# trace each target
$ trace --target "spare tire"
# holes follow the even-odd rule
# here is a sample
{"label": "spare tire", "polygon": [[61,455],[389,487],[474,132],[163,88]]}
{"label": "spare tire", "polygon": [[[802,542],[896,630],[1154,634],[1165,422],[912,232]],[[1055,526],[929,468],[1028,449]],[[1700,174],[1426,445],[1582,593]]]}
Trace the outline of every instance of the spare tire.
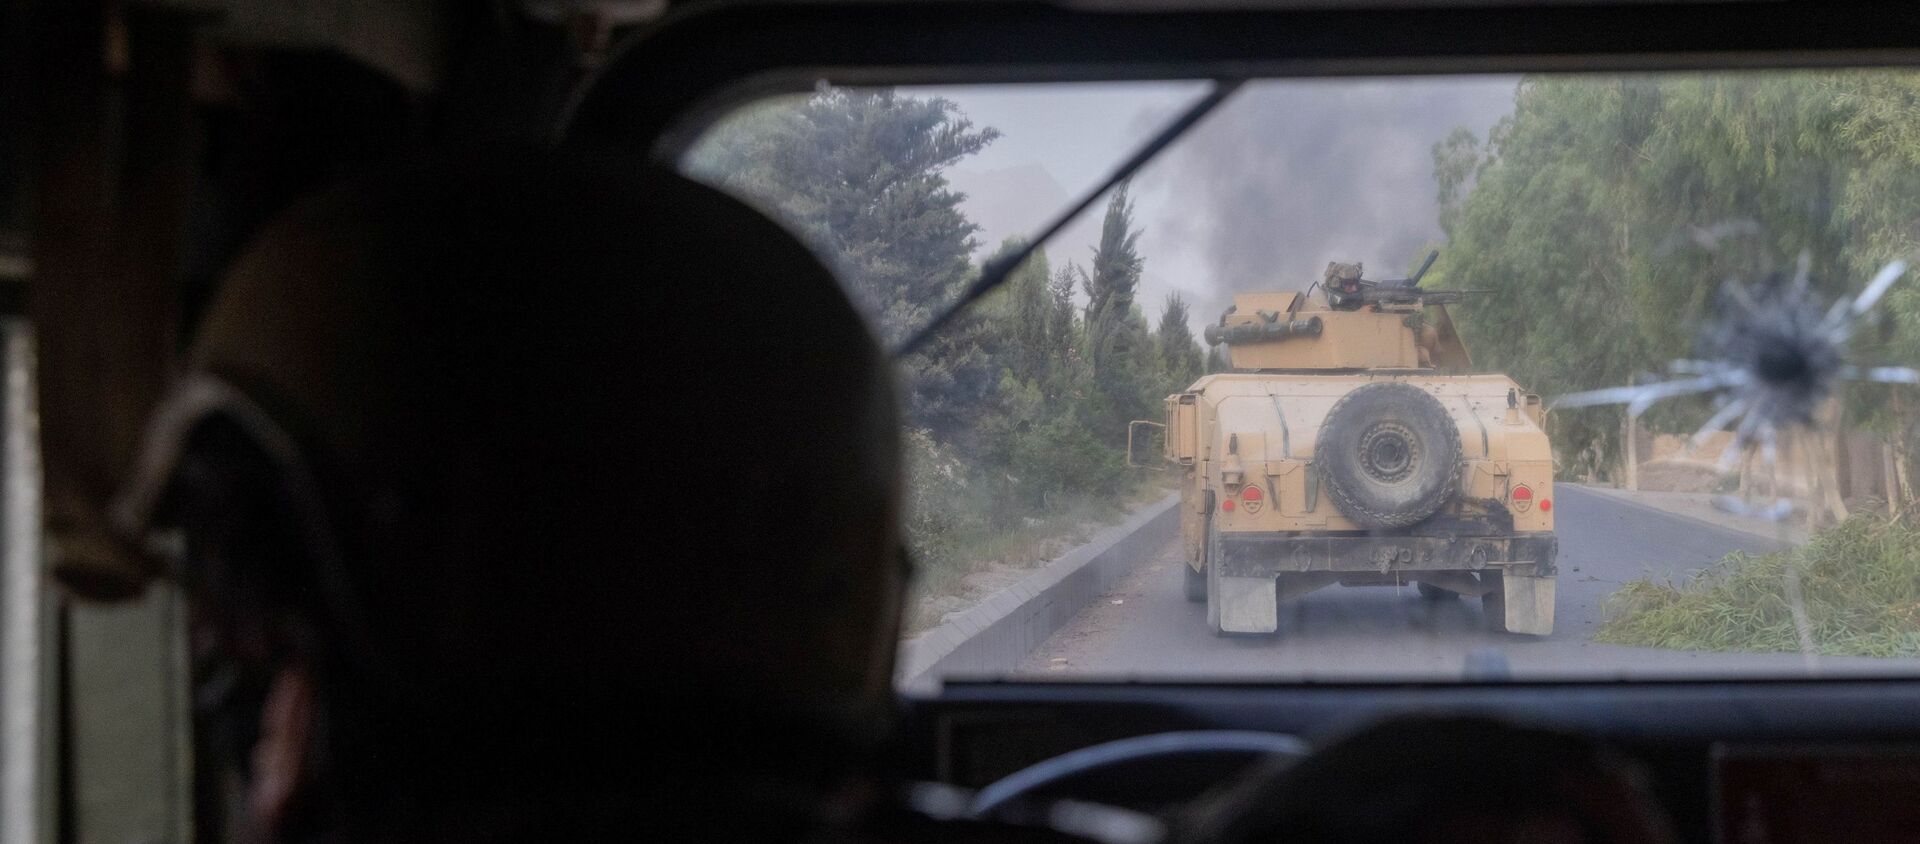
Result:
{"label": "spare tire", "polygon": [[1381,529],[1404,528],[1428,518],[1456,494],[1462,457],[1458,430],[1452,417],[1434,396],[1415,386],[1400,382],[1373,382],[1357,388],[1335,403],[1319,430],[1314,459],[1330,499],[1342,514],[1363,527]]}

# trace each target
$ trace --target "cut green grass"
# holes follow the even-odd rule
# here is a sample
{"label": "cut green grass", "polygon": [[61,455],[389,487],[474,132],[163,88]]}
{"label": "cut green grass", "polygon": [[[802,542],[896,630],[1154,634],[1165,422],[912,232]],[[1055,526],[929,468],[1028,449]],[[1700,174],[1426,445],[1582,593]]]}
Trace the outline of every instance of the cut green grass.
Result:
{"label": "cut green grass", "polygon": [[1814,651],[1824,655],[1891,657],[1920,655],[1920,530],[1908,524],[1867,517],[1859,517],[1816,533],[1803,545],[1763,555],[1735,552],[1683,584],[1645,579],[1629,582],[1609,599],[1610,619],[1594,638],[1600,642],[1694,651],[1739,652],[1800,652],[1801,638],[1791,595],[1796,580],[1808,638]]}

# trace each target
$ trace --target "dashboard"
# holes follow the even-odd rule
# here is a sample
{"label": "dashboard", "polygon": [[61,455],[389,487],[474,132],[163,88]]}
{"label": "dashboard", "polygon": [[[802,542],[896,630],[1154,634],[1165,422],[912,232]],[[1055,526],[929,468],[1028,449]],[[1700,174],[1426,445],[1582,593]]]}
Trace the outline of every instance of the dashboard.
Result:
{"label": "dashboard", "polygon": [[[1920,682],[1899,680],[1473,684],[1229,685],[1042,683],[949,683],[939,696],[906,700],[907,737],[900,762],[911,777],[977,789],[1045,759],[1117,739],[1176,731],[1261,731],[1299,737],[1312,746],[1395,715],[1474,715],[1591,738],[1633,761],[1684,840],[1733,842],[1908,841],[1920,827]],[[1160,813],[1190,800],[1245,770],[1247,758],[1215,755],[1171,760],[1156,767],[1062,784],[1054,795]]]}

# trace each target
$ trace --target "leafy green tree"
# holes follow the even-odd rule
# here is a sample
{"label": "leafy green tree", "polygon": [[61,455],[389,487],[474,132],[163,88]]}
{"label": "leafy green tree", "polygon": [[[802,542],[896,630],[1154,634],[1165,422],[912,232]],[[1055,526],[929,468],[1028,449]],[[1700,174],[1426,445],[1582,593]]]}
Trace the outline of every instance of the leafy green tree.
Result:
{"label": "leafy green tree", "polygon": [[1076,355],[1080,344],[1079,337],[1080,325],[1076,315],[1073,295],[1082,272],[1079,267],[1070,261],[1055,274],[1049,284],[1050,309],[1047,333],[1049,359],[1063,366]]}
{"label": "leafy green tree", "polygon": [[[1000,290],[949,324],[922,351],[899,363],[908,423],[908,525],[916,555],[937,570],[923,584],[955,581],[968,563],[968,548],[1025,527],[1033,514],[1112,502],[1131,480],[1121,448],[1128,419],[1157,417],[1160,398],[1202,365],[1186,327],[1185,304],[1173,298],[1156,334],[1135,300],[1143,262],[1124,186],[1110,202],[1102,242],[1085,268],[1070,262],[1056,271],[1040,251],[1019,266]],[[745,197],[797,231],[825,257],[886,343],[898,342],[948,304],[979,270],[970,261],[976,232],[942,172],[986,146],[998,133],[974,127],[949,101],[876,91],[835,91],[760,106],[728,120],[690,155],[690,172]],[[1088,294],[1084,313],[1076,300],[1077,289]],[[1021,248],[1011,239],[995,255]]]}
{"label": "leafy green tree", "polygon": [[1432,152],[1435,180],[1438,186],[1438,215],[1442,231],[1451,233],[1472,180],[1483,163],[1480,142],[1473,132],[1465,127],[1458,127],[1445,139],[1434,146]]}
{"label": "leafy green tree", "polygon": [[[1616,77],[1612,79],[1533,77],[1520,84],[1514,114],[1494,127],[1484,145],[1460,130],[1434,148],[1435,178],[1448,245],[1434,274],[1448,285],[1489,291],[1459,311],[1463,331],[1482,365],[1509,370],[1522,381],[1548,394],[1619,383],[1691,352],[1695,327],[1710,316],[1723,279],[1758,281],[1790,272],[1797,256],[1806,255],[1816,287],[1830,298],[1856,291],[1883,261],[1920,252],[1920,76],[1901,70]],[[1883,336],[1863,338],[1870,358],[1910,364],[1920,361],[1920,290],[1909,280],[1887,298],[1891,317]],[[1597,444],[1609,462],[1617,449],[1618,409],[1556,413],[1556,443],[1569,455]],[[1691,428],[1705,415],[1700,403],[1661,406],[1649,419],[1658,427]],[[1887,420],[1884,387],[1848,393],[1855,418]]]}
{"label": "leafy green tree", "polygon": [[1127,471],[1123,453],[1093,434],[1084,421],[1069,413],[1055,416],[1036,426],[1015,444],[1014,464],[1027,480],[1022,489],[1022,501],[1041,510],[1058,510],[1074,496],[1101,498],[1117,495],[1126,479]]}
{"label": "leafy green tree", "polygon": [[[1053,313],[1050,287],[1052,276],[1044,250],[1039,250],[1017,267],[994,298],[992,319],[1001,326],[1006,339],[1005,366],[1018,380],[1031,382],[1043,379],[1049,366],[1049,335]],[[1024,247],[1024,241],[1016,237],[1005,241],[989,262]]]}
{"label": "leafy green tree", "polygon": [[[806,237],[831,264],[855,301],[871,316],[882,340],[892,345],[923,324],[955,296],[974,271],[970,259],[977,227],[959,211],[963,195],[951,189],[942,171],[983,148],[999,136],[992,128],[975,129],[950,100],[899,96],[892,92],[836,89],[796,101],[775,101],[722,124],[692,155],[687,168],[692,174],[745,195]],[[908,418],[948,442],[967,437],[997,383],[995,338],[975,312],[953,322],[924,350],[902,364]]]}
{"label": "leafy green tree", "polygon": [[1101,238],[1092,259],[1092,271],[1084,276],[1083,282],[1088,300],[1086,315],[1089,336],[1093,341],[1092,356],[1097,374],[1110,355],[1121,356],[1127,351],[1122,345],[1129,339],[1123,328],[1132,309],[1144,263],[1137,250],[1137,241],[1141,232],[1133,227],[1133,207],[1128,198],[1128,184],[1122,182],[1110,196],[1103,222]]}
{"label": "leafy green tree", "polygon": [[1217,345],[1208,346],[1206,354],[1204,367],[1207,374],[1226,372],[1231,369],[1222,351],[1222,347]]}
{"label": "leafy green tree", "polygon": [[1205,362],[1199,347],[1196,343],[1188,323],[1189,317],[1188,305],[1178,293],[1168,293],[1155,335],[1162,367],[1172,384],[1184,387],[1202,374]]}
{"label": "leafy green tree", "polygon": [[976,130],[948,99],[901,97],[889,90],[859,91],[837,89],[808,97],[797,106],[777,101],[717,128],[715,138],[702,144],[688,168],[768,204],[777,218],[799,227],[830,258],[855,297],[877,317],[885,332],[895,336],[920,324],[935,305],[945,302],[971,270],[972,235],[979,229],[958,210],[964,196],[950,188],[943,169],[987,147],[1000,133],[990,128]]}
{"label": "leafy green tree", "polygon": [[1090,271],[1080,277],[1088,300],[1085,319],[1085,343],[1095,387],[1091,417],[1103,431],[1102,438],[1110,442],[1123,442],[1128,421],[1152,416],[1162,380],[1147,324],[1134,300],[1145,262],[1136,249],[1140,231],[1133,226],[1133,207],[1128,197],[1128,186],[1123,182],[1110,197],[1103,222],[1101,238],[1092,258]]}
{"label": "leafy green tree", "polygon": [[[1460,159],[1468,147],[1459,133],[1435,149],[1444,221],[1450,224],[1451,242],[1436,270],[1450,285],[1486,291],[1456,313],[1462,331],[1480,366],[1508,371],[1522,383],[1549,394],[1624,380],[1628,374],[1651,363],[1638,327],[1622,304],[1627,301],[1623,247],[1632,241],[1619,167],[1645,139],[1645,130],[1627,133],[1629,104],[1639,98],[1625,90],[1639,81],[1546,78],[1525,81],[1516,95],[1516,112],[1494,128],[1482,162],[1470,168]],[[1558,414],[1557,444],[1575,454],[1594,441],[1612,445],[1608,417],[1600,412]],[[1457,197],[1467,175],[1479,173],[1464,201]]]}
{"label": "leafy green tree", "polygon": [[[990,335],[987,345],[997,350],[999,381],[974,415],[973,428],[964,436],[969,452],[990,479],[989,484],[1003,490],[997,498],[1004,505],[1016,492],[1005,488],[1018,480],[997,469],[1013,467],[1015,441],[1050,414],[1045,400],[1047,377],[1054,367],[1049,355],[1048,333],[1052,307],[1048,286],[1051,276],[1044,251],[1037,251],[1013,270],[1006,283],[980,305],[979,323]],[[988,261],[1022,248],[1023,241],[1009,238]]]}

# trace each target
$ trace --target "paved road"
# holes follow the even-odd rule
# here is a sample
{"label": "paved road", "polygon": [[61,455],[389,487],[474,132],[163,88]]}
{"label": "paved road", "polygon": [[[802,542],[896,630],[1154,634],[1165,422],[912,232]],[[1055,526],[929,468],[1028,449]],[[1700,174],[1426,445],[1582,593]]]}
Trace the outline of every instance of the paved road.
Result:
{"label": "paved road", "polygon": [[[1589,641],[1604,619],[1604,599],[1623,582],[1651,574],[1681,580],[1733,550],[1762,551],[1775,544],[1765,537],[1670,514],[1595,491],[1564,485],[1556,487],[1556,521],[1561,543],[1556,632],[1547,638],[1487,632],[1476,600],[1424,601],[1412,587],[1330,587],[1282,606],[1280,636],[1218,638],[1205,628],[1203,607],[1183,599],[1177,543],[1148,560],[1028,657],[1019,674],[1110,678],[1458,679],[1469,663],[1503,657],[1516,678],[1693,677],[1715,675],[1879,672],[1890,668],[1882,660],[1811,659],[1791,654],[1701,654],[1597,644]],[[1896,668],[1920,671],[1920,662],[1903,662]]]}

